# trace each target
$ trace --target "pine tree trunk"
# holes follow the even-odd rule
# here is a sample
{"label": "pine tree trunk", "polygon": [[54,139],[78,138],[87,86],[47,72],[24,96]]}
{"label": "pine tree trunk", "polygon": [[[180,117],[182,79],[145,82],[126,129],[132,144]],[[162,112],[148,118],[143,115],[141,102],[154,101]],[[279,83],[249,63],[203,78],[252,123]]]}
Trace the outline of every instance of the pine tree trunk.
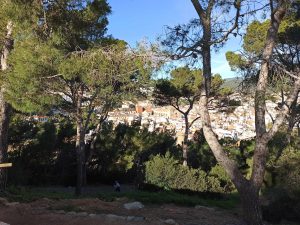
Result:
{"label": "pine tree trunk", "polygon": [[76,150],[77,170],[77,177],[75,194],[78,196],[82,194],[83,177],[84,169],[83,169],[85,162],[85,143],[84,141],[85,137],[85,133],[83,121],[82,105],[83,91],[83,87],[81,86],[77,94],[77,101],[76,124],[77,128],[76,139]]}
{"label": "pine tree trunk", "polygon": [[[269,132],[266,132],[265,115],[265,107],[266,90],[268,79],[270,62],[277,37],[279,26],[287,10],[288,1],[279,0],[274,6],[272,1],[269,2],[272,4],[271,21],[266,40],[266,44],[264,48],[261,67],[256,89],[255,100],[255,116],[256,138],[256,143],[253,160],[253,166],[251,178],[249,181],[244,178],[235,162],[230,159],[220,144],[211,126],[210,117],[207,105],[208,99],[210,95],[211,79],[211,55],[210,50],[212,42],[212,31],[211,8],[205,10],[201,5],[201,1],[195,0],[191,0],[199,16],[203,30],[202,45],[201,52],[203,67],[203,80],[200,101],[200,112],[204,135],[216,159],[225,170],[235,185],[239,192],[241,197],[244,219],[247,225],[262,225],[262,215],[259,202],[259,191],[262,185],[264,175],[267,156],[268,151],[267,146],[269,140],[273,137],[283,122],[286,115],[284,113],[276,119],[275,123]],[[295,95],[298,87],[294,85],[294,89],[289,98]],[[210,1],[212,7],[215,1]],[[276,10],[274,8],[276,4]]]}
{"label": "pine tree trunk", "polygon": [[[5,102],[2,90],[0,90],[0,163],[6,163],[7,161],[7,140],[9,124],[10,115],[9,114],[10,110],[10,106]],[[7,168],[1,168],[0,171],[0,191],[4,191],[6,186],[7,176]]]}
{"label": "pine tree trunk", "polygon": [[[265,172],[268,153],[267,143],[272,139],[283,123],[286,115],[281,115],[277,117],[271,129],[267,133],[266,128],[266,123],[265,119],[266,111],[266,91],[268,83],[269,74],[270,66],[274,48],[278,34],[279,27],[282,20],[287,10],[285,1],[278,1],[278,7],[272,13],[270,26],[267,33],[266,42],[263,52],[262,57],[262,61],[255,93],[255,121],[256,141],[253,159],[253,167],[251,176],[251,180],[257,189],[261,188]],[[292,104],[295,98],[298,93],[298,82],[295,82],[294,90],[293,90],[288,98],[292,98],[293,101],[289,103],[288,99],[286,100],[286,104]]]}
{"label": "pine tree trunk", "polygon": [[[0,88],[0,163],[2,163],[6,162],[7,158],[7,144],[8,132],[10,116],[10,105],[5,101],[4,96],[4,88],[2,85]],[[5,40],[1,54],[0,62],[1,62],[0,66],[2,71],[4,71],[8,69],[8,63],[7,61],[9,53],[12,50],[13,46],[13,42],[12,35],[13,25],[11,21],[9,21],[6,28],[7,30]],[[4,191],[6,186],[7,177],[7,173],[6,168],[2,168],[1,170],[0,168],[0,191]]]}
{"label": "pine tree trunk", "polygon": [[248,185],[243,187],[241,190],[239,190],[241,201],[242,206],[243,218],[244,222],[248,225],[263,225],[262,214],[261,208],[259,200],[259,191],[253,187],[249,182]]}
{"label": "pine tree trunk", "polygon": [[94,136],[92,138],[91,142],[89,146],[89,149],[85,149],[85,162],[83,168],[83,186],[86,186],[87,184],[87,169],[88,163],[90,160],[95,150],[95,145],[98,138],[98,135],[100,131],[101,127],[101,121],[97,126],[94,132]]}
{"label": "pine tree trunk", "polygon": [[182,149],[183,147],[183,166],[187,166],[188,164],[188,137],[189,129],[188,116],[186,115],[184,115],[185,119],[185,128],[184,139]]}
{"label": "pine tree trunk", "polygon": [[[263,225],[262,219],[261,208],[260,210],[258,191],[251,185],[253,181],[247,181],[240,172],[236,163],[230,159],[220,144],[211,126],[210,117],[207,106],[208,98],[210,94],[211,78],[211,55],[210,48],[209,44],[205,44],[202,49],[203,71],[204,78],[202,86],[200,102],[200,113],[202,122],[203,130],[205,138],[209,145],[215,157],[220,164],[225,170],[238,190],[241,198],[243,213],[243,218],[247,225]],[[210,40],[210,27],[209,22],[204,23],[204,32],[207,36],[204,38],[209,42]]]}
{"label": "pine tree trunk", "polygon": [[[87,184],[87,163],[83,163],[83,170],[82,181],[82,185],[84,188]],[[86,157],[87,156],[83,157],[86,158]]]}
{"label": "pine tree trunk", "polygon": [[77,121],[77,125],[76,144],[76,150],[77,168],[77,176],[76,189],[75,193],[76,195],[80,195],[82,194],[82,190],[84,174],[85,155],[85,151],[84,134],[81,120]]}
{"label": "pine tree trunk", "polygon": [[187,166],[188,164],[188,145],[186,141],[184,141],[183,144],[182,149],[183,147],[183,166]]}

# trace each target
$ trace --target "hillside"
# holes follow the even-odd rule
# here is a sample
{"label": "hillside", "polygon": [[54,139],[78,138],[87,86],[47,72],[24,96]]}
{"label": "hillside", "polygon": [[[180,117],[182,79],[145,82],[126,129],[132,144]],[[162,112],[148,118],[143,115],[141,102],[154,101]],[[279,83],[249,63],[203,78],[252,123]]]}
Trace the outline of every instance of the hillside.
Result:
{"label": "hillside", "polygon": [[230,78],[224,79],[224,82],[222,86],[221,86],[222,88],[227,87],[229,87],[236,91],[238,88],[238,87],[241,83],[243,79],[239,77],[234,77],[236,78]]}

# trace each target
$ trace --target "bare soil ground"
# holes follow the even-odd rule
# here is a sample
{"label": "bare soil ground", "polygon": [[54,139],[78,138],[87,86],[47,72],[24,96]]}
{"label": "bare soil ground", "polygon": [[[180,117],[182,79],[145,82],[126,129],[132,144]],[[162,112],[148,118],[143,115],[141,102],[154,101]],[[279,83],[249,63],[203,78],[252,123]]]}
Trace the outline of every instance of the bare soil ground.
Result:
{"label": "bare soil ground", "polygon": [[[125,198],[112,202],[105,202],[98,199],[80,199],[58,200],[50,200],[45,198],[31,203],[12,203],[0,205],[0,221],[13,225],[96,225],[153,225],[168,224],[189,225],[237,225],[241,224],[238,219],[237,213],[219,209],[202,207],[197,209],[193,207],[182,207],[171,205],[145,205],[144,209],[134,210],[127,210],[122,205],[129,201]],[[144,217],[144,220],[138,221],[127,221],[124,216],[134,216],[138,218]],[[109,214],[114,214],[111,216],[106,216]]]}

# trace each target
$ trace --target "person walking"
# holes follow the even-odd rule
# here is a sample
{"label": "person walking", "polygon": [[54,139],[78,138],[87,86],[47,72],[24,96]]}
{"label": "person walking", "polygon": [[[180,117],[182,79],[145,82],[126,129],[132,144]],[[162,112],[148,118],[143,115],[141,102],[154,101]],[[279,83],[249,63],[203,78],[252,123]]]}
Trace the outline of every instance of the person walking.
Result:
{"label": "person walking", "polygon": [[121,187],[119,182],[117,181],[115,181],[114,184],[114,188],[116,192],[120,192],[121,191]]}

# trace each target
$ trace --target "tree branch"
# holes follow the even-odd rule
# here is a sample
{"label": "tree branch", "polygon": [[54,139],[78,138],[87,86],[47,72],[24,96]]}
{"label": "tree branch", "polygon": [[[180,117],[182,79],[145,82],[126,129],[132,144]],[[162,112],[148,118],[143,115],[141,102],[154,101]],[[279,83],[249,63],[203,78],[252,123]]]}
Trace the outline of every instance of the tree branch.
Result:
{"label": "tree branch", "polygon": [[210,44],[216,44],[221,43],[226,40],[227,40],[229,35],[237,28],[238,28],[238,24],[240,16],[240,12],[241,8],[240,0],[235,0],[234,5],[234,6],[236,10],[235,18],[234,23],[230,29],[219,39],[214,41]]}
{"label": "tree branch", "polygon": [[191,0],[192,3],[199,17],[204,19],[205,17],[206,19],[206,14],[202,6],[199,1],[200,0]]}
{"label": "tree branch", "polygon": [[280,114],[277,117],[271,129],[262,137],[269,141],[273,138],[276,133],[285,120],[288,114],[293,103],[298,96],[299,91],[300,87],[300,79],[297,79],[293,87],[293,88],[284,104]]}
{"label": "tree branch", "polygon": [[199,116],[197,117],[191,122],[190,122],[189,126],[190,128],[193,124],[195,122],[202,117]]}

